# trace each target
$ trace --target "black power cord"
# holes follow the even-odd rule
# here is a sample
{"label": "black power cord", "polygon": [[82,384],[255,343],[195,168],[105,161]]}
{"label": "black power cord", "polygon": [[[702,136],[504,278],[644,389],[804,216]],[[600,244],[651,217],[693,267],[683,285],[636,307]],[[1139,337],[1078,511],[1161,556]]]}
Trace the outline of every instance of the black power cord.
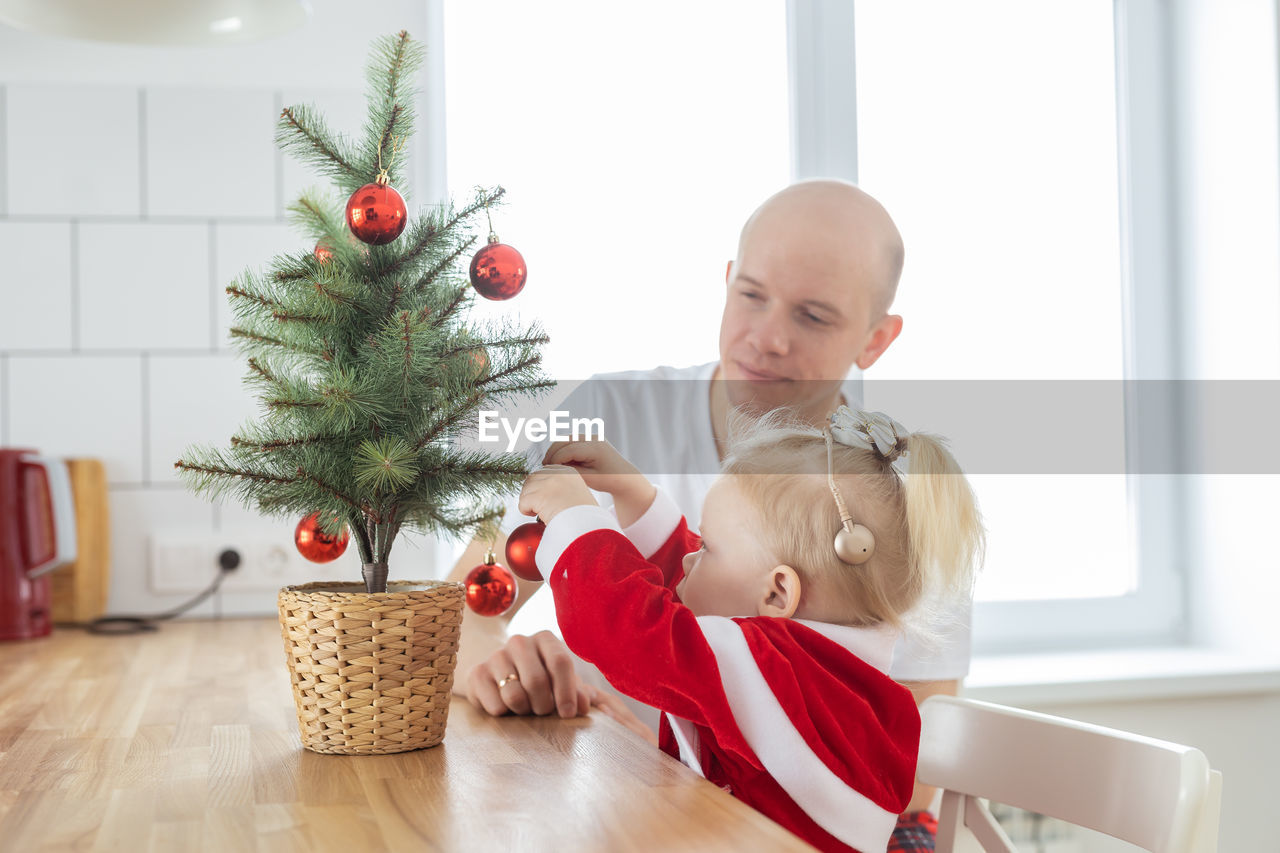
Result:
{"label": "black power cord", "polygon": [[170,610],[157,614],[144,616],[136,615],[104,616],[84,625],[88,633],[107,635],[125,635],[149,632],[158,630],[157,622],[171,619],[188,611],[204,601],[216,592],[226,576],[237,568],[241,563],[241,556],[237,550],[229,548],[222,551],[218,558],[219,570],[210,586],[188,601]]}

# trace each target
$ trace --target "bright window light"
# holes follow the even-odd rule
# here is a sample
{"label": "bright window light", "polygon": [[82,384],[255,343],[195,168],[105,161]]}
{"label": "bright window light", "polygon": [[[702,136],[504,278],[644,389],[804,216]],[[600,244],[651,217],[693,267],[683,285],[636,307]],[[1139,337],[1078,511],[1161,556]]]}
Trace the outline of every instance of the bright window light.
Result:
{"label": "bright window light", "polygon": [[709,0],[693,3],[664,0],[641,5],[588,2],[451,2],[445,4],[448,183],[454,200],[463,201],[477,184],[507,188],[506,204],[494,212],[494,227],[502,241],[520,249],[530,270],[525,290],[509,302],[480,304],[476,316],[516,315],[543,323],[552,338],[543,355],[551,376],[577,380],[596,372],[699,363],[715,359],[727,261],[735,255],[738,230],[755,206],[789,180],[785,5],[775,0]]}
{"label": "bright window light", "polygon": [[[1120,413],[1124,356],[1113,3],[1108,0],[1027,4],[1018,0],[918,1],[866,0],[855,7],[859,182],[889,208],[905,237],[907,260],[895,310],[906,318],[903,335],[868,374],[870,405],[876,380],[935,380],[1037,383],[1052,379],[1101,382]],[[989,546],[978,599],[1002,600],[1112,596],[1132,591],[1137,580],[1124,472],[1089,475],[1052,474],[1046,468],[1011,474],[970,469],[988,527]],[[965,465],[965,446],[955,445],[956,456]]]}

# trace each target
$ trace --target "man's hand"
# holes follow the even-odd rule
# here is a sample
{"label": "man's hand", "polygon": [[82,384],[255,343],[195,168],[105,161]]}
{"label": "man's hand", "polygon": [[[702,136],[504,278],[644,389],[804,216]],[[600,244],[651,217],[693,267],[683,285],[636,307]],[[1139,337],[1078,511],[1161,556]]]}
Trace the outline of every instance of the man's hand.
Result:
{"label": "man's hand", "polygon": [[553,443],[544,457],[544,464],[570,466],[579,473],[587,486],[593,489],[611,494],[614,499],[616,512],[621,526],[626,527],[638,520],[652,504],[656,490],[643,474],[608,442],[602,439],[585,439]]}
{"label": "man's hand", "polygon": [[596,506],[596,501],[576,469],[561,465],[548,465],[528,476],[524,482],[518,504],[519,511],[525,515],[536,516],[548,524],[558,514],[571,506],[586,505]]}
{"label": "man's hand", "polygon": [[488,659],[472,668],[467,677],[467,693],[470,703],[495,717],[507,714],[546,716],[557,712],[562,719],[586,714],[597,692],[583,683],[574,671],[573,658],[561,640],[546,630],[529,637],[520,635],[511,637],[504,647],[493,653]]}

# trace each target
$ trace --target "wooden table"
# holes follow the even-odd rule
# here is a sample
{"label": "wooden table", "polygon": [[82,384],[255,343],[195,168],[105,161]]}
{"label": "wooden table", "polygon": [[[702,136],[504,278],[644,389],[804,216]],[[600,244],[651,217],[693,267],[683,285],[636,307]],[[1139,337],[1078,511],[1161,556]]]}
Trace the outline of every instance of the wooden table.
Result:
{"label": "wooden table", "polygon": [[331,756],[308,752],[300,746],[278,624],[274,619],[167,622],[155,634],[103,637],[65,628],[42,640],[0,644],[0,850],[313,851],[532,851],[813,850],[808,845],[598,712],[579,719],[488,717],[455,699],[443,745],[389,756]]}

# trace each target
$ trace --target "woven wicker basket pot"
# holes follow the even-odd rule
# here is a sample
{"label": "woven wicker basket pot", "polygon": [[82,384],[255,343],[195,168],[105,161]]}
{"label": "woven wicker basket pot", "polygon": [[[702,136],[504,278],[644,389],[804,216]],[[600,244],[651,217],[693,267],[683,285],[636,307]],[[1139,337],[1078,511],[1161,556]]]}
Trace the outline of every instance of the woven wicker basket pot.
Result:
{"label": "woven wicker basket pot", "polygon": [[278,595],[279,614],[303,747],[319,753],[358,754],[387,754],[434,746],[444,738],[455,665],[464,597],[463,584],[437,581],[388,582],[386,593],[369,594],[362,583],[325,582],[286,587]]}

